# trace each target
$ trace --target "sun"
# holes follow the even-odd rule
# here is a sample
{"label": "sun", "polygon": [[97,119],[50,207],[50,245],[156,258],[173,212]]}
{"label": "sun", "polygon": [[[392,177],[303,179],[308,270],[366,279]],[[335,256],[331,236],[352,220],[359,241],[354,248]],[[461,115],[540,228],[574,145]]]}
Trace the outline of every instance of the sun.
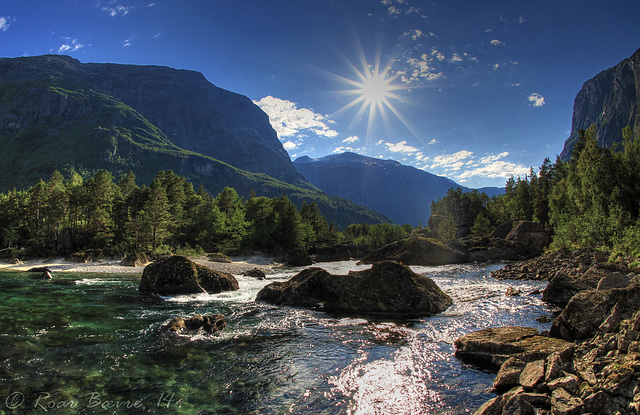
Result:
{"label": "sun", "polygon": [[374,72],[366,75],[357,91],[363,99],[365,104],[372,106],[379,106],[384,103],[393,96],[393,85],[391,85],[391,80],[383,75]]}
{"label": "sun", "polygon": [[403,96],[400,91],[414,89],[401,81],[402,72],[394,71],[392,67],[396,59],[392,58],[385,64],[381,64],[379,52],[373,61],[368,61],[360,47],[356,54],[361,65],[356,65],[345,57],[345,61],[353,72],[353,77],[348,77],[327,72],[325,73],[335,80],[347,86],[347,88],[337,91],[339,95],[350,97],[349,101],[333,115],[338,115],[353,110],[357,111],[352,120],[352,126],[365,118],[367,125],[367,137],[371,138],[374,134],[378,134],[379,120],[383,123],[385,128],[389,130],[391,122],[390,117],[391,113],[415,135],[420,136],[415,129],[399,110],[399,103],[410,103],[408,99]]}

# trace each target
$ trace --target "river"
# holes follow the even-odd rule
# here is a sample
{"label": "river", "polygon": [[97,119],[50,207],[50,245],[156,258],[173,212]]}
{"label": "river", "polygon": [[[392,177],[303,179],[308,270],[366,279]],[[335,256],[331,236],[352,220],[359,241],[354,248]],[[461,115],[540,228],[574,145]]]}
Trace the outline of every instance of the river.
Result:
{"label": "river", "polygon": [[[470,414],[492,395],[490,390],[494,376],[455,359],[453,341],[464,334],[487,327],[520,325],[545,330],[550,325],[537,323],[536,317],[552,314],[538,294],[526,295],[544,287],[546,283],[530,281],[499,281],[487,276],[502,264],[466,264],[411,268],[432,278],[455,302],[442,314],[407,320],[340,316],[313,310],[274,306],[253,302],[258,291],[267,283],[292,277],[301,268],[284,268],[264,281],[238,276],[240,291],[220,294],[167,297],[144,296],[137,291],[140,277],[131,275],[58,273],[53,280],[41,280],[28,273],[0,272],[0,414],[62,413],[79,414],[144,413],[195,414]],[[227,328],[219,335],[167,336],[160,328],[173,317],[220,313],[226,316]],[[367,268],[348,261],[315,265],[337,274]],[[522,290],[523,295],[515,297],[504,296],[509,285]]]}

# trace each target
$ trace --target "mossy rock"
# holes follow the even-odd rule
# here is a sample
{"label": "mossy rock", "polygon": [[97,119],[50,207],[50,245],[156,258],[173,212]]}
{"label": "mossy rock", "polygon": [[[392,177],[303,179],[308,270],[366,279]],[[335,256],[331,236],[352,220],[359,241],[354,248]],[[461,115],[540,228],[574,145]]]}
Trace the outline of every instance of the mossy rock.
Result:
{"label": "mossy rock", "polygon": [[452,300],[428,277],[413,272],[408,266],[392,261],[385,261],[375,264],[369,269],[357,272],[351,272],[347,275],[333,275],[320,268],[309,268],[301,272],[286,282],[275,282],[268,285],[258,293],[256,300],[276,305],[286,305],[318,308],[343,314],[379,314],[406,317],[422,316],[442,312],[452,304]]}
{"label": "mossy rock", "polygon": [[439,241],[421,234],[416,233],[403,239],[384,246],[373,251],[368,255],[362,259],[361,263],[370,264],[385,260],[391,260],[401,262],[407,265],[419,265],[426,266],[468,262],[468,256],[456,249],[450,247]]}
{"label": "mossy rock", "polygon": [[146,266],[143,273],[139,288],[141,292],[163,295],[174,295],[204,293],[214,294],[226,291],[234,291],[239,289],[238,283],[233,275],[226,273],[212,270],[196,263],[183,256],[173,256],[162,260],[154,262]]}

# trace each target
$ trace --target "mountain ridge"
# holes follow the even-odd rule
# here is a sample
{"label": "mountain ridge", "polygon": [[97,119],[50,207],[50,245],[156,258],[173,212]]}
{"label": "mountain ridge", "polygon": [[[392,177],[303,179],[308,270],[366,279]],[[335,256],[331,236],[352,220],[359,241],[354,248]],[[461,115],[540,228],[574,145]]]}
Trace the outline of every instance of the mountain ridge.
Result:
{"label": "mountain ridge", "polygon": [[[328,194],[343,197],[382,213],[401,225],[407,223],[413,226],[427,223],[430,215],[431,202],[445,195],[449,189],[459,187],[465,192],[474,190],[458,184],[452,180],[406,165],[394,160],[382,160],[348,152],[312,159],[304,155],[292,162],[306,179]],[[503,192],[500,188],[477,189],[492,196]],[[402,183],[402,188],[397,184]]]}
{"label": "mountain ridge", "polygon": [[158,171],[170,169],[187,178],[196,186],[201,182],[210,193],[215,194],[228,186],[247,196],[253,191],[258,195],[280,196],[285,192],[297,205],[317,201],[323,214],[341,228],[353,222],[389,222],[388,218],[342,199],[327,196],[309,182],[296,170],[269,122],[268,116],[247,97],[219,88],[209,82],[199,72],[155,66],[83,63],[67,56],[47,55],[37,57],[0,59],[0,145],[4,146],[0,158],[0,189],[32,187],[40,178],[46,179],[56,169],[67,173],[73,169],[90,173],[102,169],[110,170],[117,178],[131,169],[141,183],[149,184]]}

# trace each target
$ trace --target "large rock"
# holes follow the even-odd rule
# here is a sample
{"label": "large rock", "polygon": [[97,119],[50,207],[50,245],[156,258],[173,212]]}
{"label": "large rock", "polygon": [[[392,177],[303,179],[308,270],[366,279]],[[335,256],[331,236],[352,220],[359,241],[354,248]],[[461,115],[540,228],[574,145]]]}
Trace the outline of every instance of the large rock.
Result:
{"label": "large rock", "polygon": [[198,293],[206,293],[213,294],[225,291],[232,291],[240,289],[238,283],[234,276],[227,273],[215,271],[194,262],[183,256],[174,256],[154,262],[145,267],[139,287],[140,292],[152,293],[163,295],[174,295]]}
{"label": "large rock", "polygon": [[355,258],[359,258],[363,256],[364,247],[358,246],[352,243],[348,244],[339,244],[331,246],[318,248],[313,251],[312,252],[315,262],[324,262],[347,261]]}
{"label": "large rock", "polygon": [[288,281],[269,284],[258,293],[256,300],[278,305],[287,305],[319,308],[330,311],[361,314],[377,313],[408,316],[417,316],[442,312],[453,302],[430,278],[415,273],[405,265],[392,261],[386,261],[372,265],[371,269],[355,272],[351,272],[347,275],[333,275],[320,268],[309,268],[299,273]]}
{"label": "large rock", "polygon": [[373,251],[360,261],[365,264],[370,264],[381,261],[390,260],[401,262],[407,265],[421,265],[426,266],[468,262],[468,257],[460,251],[447,246],[439,241],[420,234],[412,234],[406,238],[384,246]]}
{"label": "large rock", "polygon": [[605,275],[603,272],[591,267],[587,272],[581,273],[575,273],[571,274],[559,273],[551,280],[543,292],[543,301],[562,307],[566,306],[574,295],[581,291],[596,288],[599,282]]}
{"label": "large rock", "polygon": [[307,266],[313,264],[313,260],[307,251],[301,248],[295,248],[285,253],[284,257],[284,261],[289,265],[294,266]]}
{"label": "large rock", "polygon": [[623,289],[599,290],[588,290],[582,291],[573,296],[562,312],[554,321],[550,331],[551,335],[571,341],[588,339],[599,332],[606,333],[617,331],[621,319],[630,319],[630,315],[640,307],[640,283],[636,282]]}
{"label": "large rock", "polygon": [[521,327],[500,327],[485,329],[468,334],[455,341],[456,351],[456,356],[466,362],[497,371],[507,359],[514,357],[524,362],[530,362],[545,358],[553,353],[558,353],[562,355],[571,354],[572,344],[564,340],[541,335],[536,329]]}
{"label": "large rock", "polygon": [[550,232],[544,228],[541,224],[528,221],[518,221],[513,227],[506,237],[506,241],[513,241],[518,252],[523,255],[535,256],[541,254],[548,245],[550,241]]}
{"label": "large rock", "polygon": [[502,239],[491,237],[482,240],[472,239],[466,242],[467,248],[468,262],[475,262],[500,261],[507,260],[516,260],[521,258],[521,256],[517,251],[513,242]]}

